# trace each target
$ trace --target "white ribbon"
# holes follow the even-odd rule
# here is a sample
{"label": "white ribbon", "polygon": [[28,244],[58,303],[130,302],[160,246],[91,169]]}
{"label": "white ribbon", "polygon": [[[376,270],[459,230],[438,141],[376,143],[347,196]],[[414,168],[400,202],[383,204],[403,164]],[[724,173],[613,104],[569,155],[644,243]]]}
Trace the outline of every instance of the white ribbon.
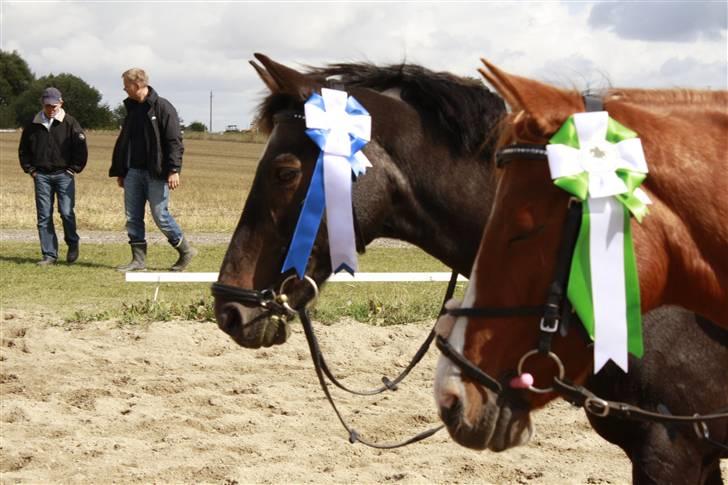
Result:
{"label": "white ribbon", "polygon": [[[588,172],[588,202],[590,226],[590,237],[589,242],[591,282],[595,324],[594,373],[598,372],[605,363],[611,359],[626,372],[628,368],[626,294],[624,267],[624,210],[622,204],[612,196],[629,191],[624,181],[616,175],[616,170],[622,168],[644,173],[648,171],[639,137],[628,139],[615,144],[607,140],[608,112],[574,113],[573,118],[578,137],[580,149],[560,144],[547,145],[548,161],[552,179]],[[639,188],[634,192],[643,202],[650,203],[646,193]]]}
{"label": "white ribbon", "polygon": [[361,114],[352,114],[346,111],[348,97],[347,92],[323,88],[321,93],[324,103],[324,109],[313,103],[305,103],[306,128],[326,130],[323,159],[324,186],[328,235],[332,268],[334,272],[345,269],[352,273],[357,270],[357,263],[351,193],[352,185],[352,171],[357,175],[364,173],[365,169],[372,166],[366,156],[360,151],[352,155],[352,137],[359,138],[369,141],[371,136],[371,116]]}

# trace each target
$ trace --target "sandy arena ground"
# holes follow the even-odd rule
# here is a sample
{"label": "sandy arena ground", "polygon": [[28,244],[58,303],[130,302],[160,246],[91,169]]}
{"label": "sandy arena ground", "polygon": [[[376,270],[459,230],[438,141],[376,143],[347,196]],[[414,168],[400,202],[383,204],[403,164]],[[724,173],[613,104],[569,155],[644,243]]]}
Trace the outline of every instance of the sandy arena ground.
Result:
{"label": "sandy arena ground", "polygon": [[[292,338],[283,346],[255,351],[239,348],[212,323],[176,321],[124,327],[111,320],[69,327],[50,315],[27,314],[6,309],[2,313],[0,447],[0,482],[5,483],[388,483],[629,483],[631,466],[619,449],[600,438],[590,428],[582,412],[559,401],[536,414],[537,436],[529,445],[499,454],[467,450],[452,442],[444,431],[424,441],[396,451],[380,451],[348,443],[346,435],[319,389],[300,325],[295,324]],[[383,374],[392,375],[405,365],[430,328],[424,325],[373,327],[350,321],[330,326],[316,326],[331,369],[348,383],[359,388],[376,385]],[[378,398],[351,397],[335,391],[342,410],[364,437],[394,442],[438,423],[431,391],[436,353],[434,348],[397,392]]]}

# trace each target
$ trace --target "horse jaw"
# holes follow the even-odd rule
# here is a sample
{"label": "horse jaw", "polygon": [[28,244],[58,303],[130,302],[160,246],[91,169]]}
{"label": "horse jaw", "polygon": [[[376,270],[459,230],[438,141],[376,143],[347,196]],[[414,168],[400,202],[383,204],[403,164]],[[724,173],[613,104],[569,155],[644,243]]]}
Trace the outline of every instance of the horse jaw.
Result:
{"label": "horse jaw", "polygon": [[[464,382],[459,368],[446,357],[441,355],[438,360],[434,387],[435,398],[441,418],[447,427],[449,433],[454,440],[463,446],[480,450],[488,448],[494,451],[500,451],[527,443],[533,435],[534,430],[527,407],[515,407],[507,402],[500,402],[496,394],[473,384]],[[447,314],[439,318],[435,328],[436,333],[446,339],[455,350],[462,354],[464,346],[467,318],[463,317],[455,318]],[[463,303],[464,307],[471,307],[475,301],[476,273],[473,273]],[[456,301],[450,300],[446,305],[449,310],[460,306]]]}

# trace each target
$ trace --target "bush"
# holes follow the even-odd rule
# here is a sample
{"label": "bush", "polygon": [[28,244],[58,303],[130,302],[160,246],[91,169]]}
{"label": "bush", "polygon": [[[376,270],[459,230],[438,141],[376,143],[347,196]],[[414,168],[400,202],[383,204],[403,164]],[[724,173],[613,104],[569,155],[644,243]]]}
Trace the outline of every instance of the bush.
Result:
{"label": "bush", "polygon": [[206,126],[203,122],[196,121],[191,123],[191,124],[187,126],[187,130],[194,132],[206,132],[208,131]]}

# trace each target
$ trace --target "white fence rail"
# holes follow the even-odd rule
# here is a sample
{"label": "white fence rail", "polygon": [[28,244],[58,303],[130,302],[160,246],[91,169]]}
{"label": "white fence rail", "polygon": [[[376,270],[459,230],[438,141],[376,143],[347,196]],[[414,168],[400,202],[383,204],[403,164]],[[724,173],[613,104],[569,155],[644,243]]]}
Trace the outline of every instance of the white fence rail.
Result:
{"label": "white fence rail", "polygon": [[[449,281],[451,273],[441,272],[428,273],[424,272],[360,272],[352,276],[347,273],[341,273],[331,276],[327,281],[332,283],[347,282],[351,283],[356,282],[432,282]],[[126,277],[126,282],[139,283],[194,283],[215,282],[218,278],[218,273],[214,272],[181,273],[177,272],[127,272]],[[468,281],[465,277],[459,276],[457,281]]]}

